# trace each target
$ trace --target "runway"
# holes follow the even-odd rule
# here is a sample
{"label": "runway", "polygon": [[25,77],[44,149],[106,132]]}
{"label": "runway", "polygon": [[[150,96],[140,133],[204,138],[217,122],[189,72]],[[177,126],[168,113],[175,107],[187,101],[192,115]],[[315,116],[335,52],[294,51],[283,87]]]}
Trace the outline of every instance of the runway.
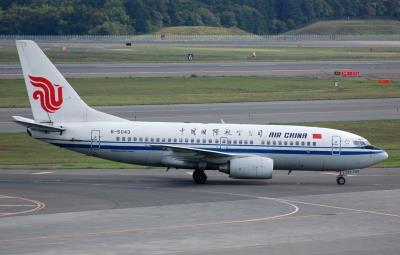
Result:
{"label": "runway", "polygon": [[[163,77],[196,75],[201,76],[265,76],[288,77],[332,77],[335,71],[346,70],[360,71],[362,76],[368,78],[372,78],[383,77],[396,80],[400,80],[400,61],[288,61],[284,62],[235,62],[215,63],[211,62],[163,63],[131,64],[62,64],[56,65],[60,72],[67,77],[72,78],[114,77]],[[0,64],[0,78],[5,79],[11,79],[22,78],[22,72],[19,64]]]}
{"label": "runway", "polygon": [[[174,105],[143,105],[121,106],[109,106],[95,107],[96,109],[131,120],[144,121],[171,122],[186,122],[219,123],[223,119],[226,123],[259,124],[305,122],[322,121],[356,120],[395,119],[400,119],[400,99],[395,98],[391,99],[369,99],[335,100],[297,101],[242,103],[198,104]],[[32,118],[31,111],[29,108],[0,108],[0,133],[22,132],[26,130],[12,121],[12,116],[17,115]]]}
{"label": "runway", "polygon": [[[286,172],[276,172],[273,179],[265,181],[232,180],[220,173],[209,172],[209,183],[205,185],[193,185],[189,172],[174,170],[167,173],[158,169],[136,170],[51,170],[47,171],[29,170],[0,170],[0,254],[219,254],[308,254],[397,254],[400,247],[400,206],[400,169],[367,169],[358,176],[349,177],[346,186],[340,186],[335,183],[335,176],[330,174],[303,172],[294,172],[288,176]],[[30,201],[42,202],[42,207],[35,211],[12,215],[20,211],[39,206]]]}

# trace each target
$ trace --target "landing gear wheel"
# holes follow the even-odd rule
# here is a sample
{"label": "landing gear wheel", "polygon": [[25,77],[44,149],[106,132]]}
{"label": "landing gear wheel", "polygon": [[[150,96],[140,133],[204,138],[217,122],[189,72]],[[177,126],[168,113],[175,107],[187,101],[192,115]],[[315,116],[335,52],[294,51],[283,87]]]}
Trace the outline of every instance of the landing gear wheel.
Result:
{"label": "landing gear wheel", "polygon": [[203,170],[195,170],[192,175],[193,179],[196,184],[202,184],[206,183],[207,179],[207,176]]}
{"label": "landing gear wheel", "polygon": [[346,179],[342,176],[338,176],[340,177],[337,177],[337,184],[340,185],[344,185],[346,183]]}

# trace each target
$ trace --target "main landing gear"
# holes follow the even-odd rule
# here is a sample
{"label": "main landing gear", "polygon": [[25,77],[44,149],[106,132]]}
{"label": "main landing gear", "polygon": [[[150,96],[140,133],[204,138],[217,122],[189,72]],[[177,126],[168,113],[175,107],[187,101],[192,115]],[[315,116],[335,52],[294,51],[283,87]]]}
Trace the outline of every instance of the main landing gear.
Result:
{"label": "main landing gear", "polygon": [[339,171],[339,175],[337,177],[337,184],[340,185],[344,185],[346,182],[345,176],[345,172],[343,171]]}
{"label": "main landing gear", "polygon": [[202,184],[206,183],[207,179],[207,175],[205,174],[204,170],[196,169],[193,173],[192,175],[193,179],[196,184]]}

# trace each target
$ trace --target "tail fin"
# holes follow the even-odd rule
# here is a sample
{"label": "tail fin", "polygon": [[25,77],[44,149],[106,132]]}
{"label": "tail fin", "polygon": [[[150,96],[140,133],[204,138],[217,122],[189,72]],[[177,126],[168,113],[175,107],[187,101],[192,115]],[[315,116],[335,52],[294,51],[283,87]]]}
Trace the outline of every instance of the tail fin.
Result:
{"label": "tail fin", "polygon": [[123,121],[124,119],[97,111],[87,105],[78,95],[68,82],[47,57],[34,41],[24,40],[18,40],[16,44],[22,68],[24,78],[32,111],[35,122],[53,122],[51,123],[64,122],[102,121]]}

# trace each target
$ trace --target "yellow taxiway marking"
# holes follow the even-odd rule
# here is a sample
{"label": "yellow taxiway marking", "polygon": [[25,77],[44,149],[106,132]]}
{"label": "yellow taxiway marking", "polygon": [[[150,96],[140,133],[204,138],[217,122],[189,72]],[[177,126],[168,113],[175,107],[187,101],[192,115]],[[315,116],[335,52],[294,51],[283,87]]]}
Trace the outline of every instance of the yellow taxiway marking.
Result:
{"label": "yellow taxiway marking", "polygon": [[27,198],[12,196],[10,196],[0,195],[0,201],[4,199],[10,199],[19,200],[32,203],[32,205],[12,205],[8,204],[2,206],[5,207],[9,206],[22,207],[28,207],[28,206],[33,207],[35,208],[20,211],[10,212],[0,212],[0,217],[5,216],[13,216],[23,214],[31,213],[36,212],[43,209],[46,206],[45,203],[44,203],[40,201]]}
{"label": "yellow taxiway marking", "polygon": [[299,211],[299,207],[289,202],[283,201],[273,198],[262,198],[266,200],[271,200],[280,203],[285,204],[292,207],[292,210],[286,213],[272,216],[266,217],[247,219],[242,219],[226,221],[218,221],[205,223],[183,224],[161,226],[141,228],[126,229],[116,230],[109,230],[90,232],[82,233],[78,233],[63,235],[41,236],[28,237],[24,238],[16,239],[4,240],[0,240],[0,244],[3,243],[9,243],[21,241],[36,240],[72,238],[87,236],[103,235],[110,234],[115,234],[132,233],[142,231],[162,230],[175,229],[191,228],[212,226],[225,225],[247,223],[264,221],[275,220],[294,215]]}

